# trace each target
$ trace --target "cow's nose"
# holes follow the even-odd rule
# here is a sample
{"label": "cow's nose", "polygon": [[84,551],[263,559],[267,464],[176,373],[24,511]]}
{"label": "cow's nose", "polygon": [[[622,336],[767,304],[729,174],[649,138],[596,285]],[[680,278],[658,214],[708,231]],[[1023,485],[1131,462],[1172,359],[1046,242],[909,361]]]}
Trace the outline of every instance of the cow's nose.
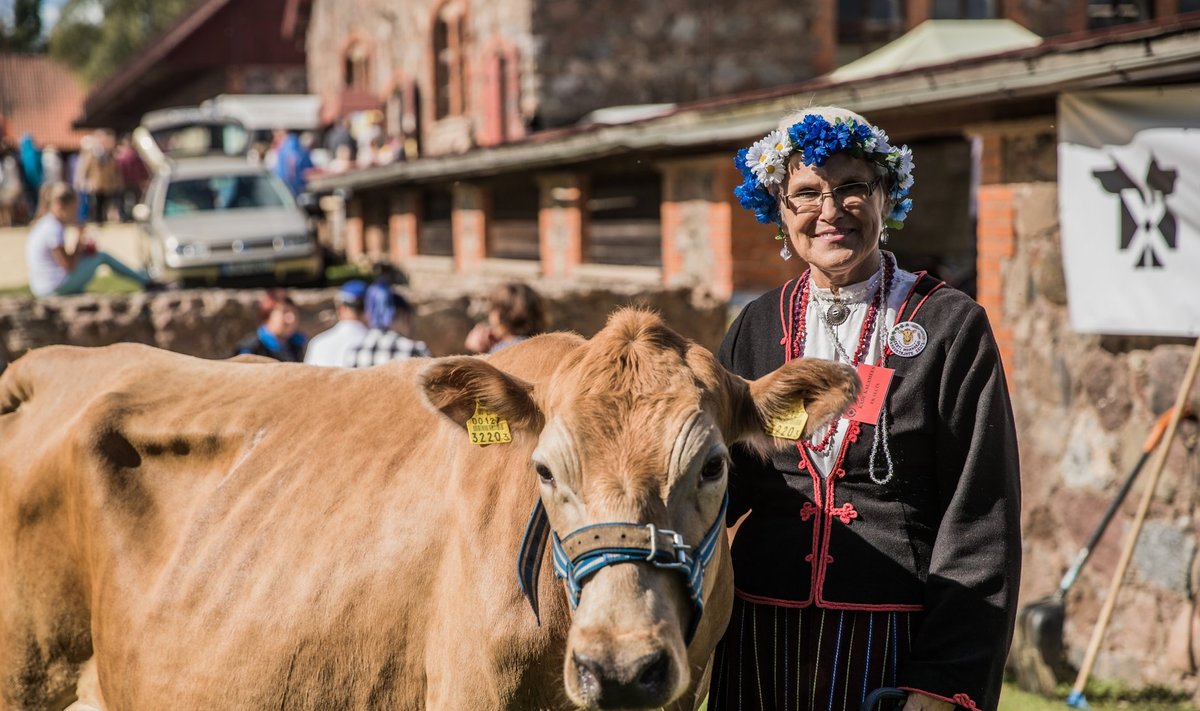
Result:
{"label": "cow's nose", "polygon": [[642,657],[624,668],[618,669],[605,665],[593,658],[577,652],[573,655],[580,691],[591,707],[599,709],[614,709],[655,707],[663,705],[672,688],[670,659],[663,650]]}

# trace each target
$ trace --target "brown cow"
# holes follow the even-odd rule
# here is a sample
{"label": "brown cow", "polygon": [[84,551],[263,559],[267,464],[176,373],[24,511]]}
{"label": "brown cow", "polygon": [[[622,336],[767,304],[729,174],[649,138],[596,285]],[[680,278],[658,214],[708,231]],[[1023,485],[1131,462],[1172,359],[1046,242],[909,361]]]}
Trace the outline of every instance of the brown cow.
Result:
{"label": "brown cow", "polygon": [[[534,338],[487,358],[467,357],[397,363],[360,371],[199,360],[134,344],[92,349],[49,347],[18,359],[0,379],[0,708],[60,708],[72,700],[82,664],[94,654],[95,707],[111,709],[393,709],[694,708],[702,696],[707,660],[730,612],[732,584],[721,513],[728,443],[747,440],[769,447],[763,424],[803,400],[815,424],[846,406],[858,384],[848,367],[799,360],[752,384],[727,374],[704,349],[685,341],[647,312],[624,311],[591,341],[560,333]],[[516,556],[538,494],[564,547],[578,545],[568,534],[592,523],[623,522],[632,536],[652,523],[693,546],[712,528],[717,546],[698,591],[705,606],[689,645],[684,644],[696,614],[686,574],[643,561],[610,565],[584,578],[576,609],[546,556],[535,592],[541,626],[516,583]],[[472,446],[464,425],[478,406],[508,421],[511,443]]]}

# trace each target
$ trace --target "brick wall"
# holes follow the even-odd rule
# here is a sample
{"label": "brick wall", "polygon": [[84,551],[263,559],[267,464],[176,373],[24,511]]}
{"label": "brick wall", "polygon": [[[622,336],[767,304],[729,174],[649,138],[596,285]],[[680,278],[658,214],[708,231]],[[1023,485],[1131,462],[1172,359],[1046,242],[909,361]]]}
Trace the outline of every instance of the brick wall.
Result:
{"label": "brick wall", "polygon": [[782,242],[775,240],[776,227],[759,223],[751,212],[741,208],[733,194],[733,190],[742,180],[731,159],[726,161],[722,173],[722,183],[720,191],[729,206],[732,286],[734,291],[745,292],[762,292],[778,286],[799,273],[806,267],[797,257],[785,262],[779,254]]}
{"label": "brick wall", "polygon": [[540,196],[538,222],[542,271],[544,276],[552,278],[563,278],[571,276],[583,261],[583,242],[586,226],[587,181],[585,176],[567,173],[556,173],[540,176],[539,181]]}
{"label": "brick wall", "polygon": [[978,201],[977,300],[986,309],[1007,371],[1013,368],[1013,332],[1011,322],[1004,312],[1005,277],[1016,247],[1014,189],[1011,185],[985,185],[978,190]]}

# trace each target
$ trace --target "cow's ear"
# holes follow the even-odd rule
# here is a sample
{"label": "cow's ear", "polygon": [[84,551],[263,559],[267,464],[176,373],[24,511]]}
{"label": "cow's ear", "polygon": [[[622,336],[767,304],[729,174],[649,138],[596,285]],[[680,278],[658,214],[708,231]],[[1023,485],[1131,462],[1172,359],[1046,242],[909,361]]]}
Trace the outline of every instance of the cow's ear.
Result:
{"label": "cow's ear", "polygon": [[474,415],[477,405],[507,420],[514,430],[540,432],[543,425],[542,413],[531,396],[532,385],[500,370],[483,360],[475,357],[463,356],[437,359],[421,371],[418,376],[426,402],[458,425],[464,427],[468,419]]}
{"label": "cow's ear", "polygon": [[772,423],[784,421],[802,404],[808,417],[801,436],[808,437],[815,430],[843,412],[857,397],[861,383],[854,369],[848,366],[822,360],[801,358],[787,363],[775,371],[754,381],[742,381],[740,404],[736,409],[740,414],[735,423],[738,440],[764,452],[786,442],[766,433]]}

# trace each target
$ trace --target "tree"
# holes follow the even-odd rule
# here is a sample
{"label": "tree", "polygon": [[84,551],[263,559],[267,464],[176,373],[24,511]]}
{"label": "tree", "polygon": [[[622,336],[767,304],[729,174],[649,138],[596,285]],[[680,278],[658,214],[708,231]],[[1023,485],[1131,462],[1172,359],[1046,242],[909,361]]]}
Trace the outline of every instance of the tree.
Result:
{"label": "tree", "polygon": [[41,13],[41,0],[15,0],[13,8],[13,28],[1,28],[0,45],[4,50],[12,52],[40,52],[43,48]]}
{"label": "tree", "polygon": [[68,0],[61,12],[59,20],[50,36],[49,49],[52,55],[70,64],[90,82],[97,82],[109,76],[147,44],[197,4],[198,0]]}

